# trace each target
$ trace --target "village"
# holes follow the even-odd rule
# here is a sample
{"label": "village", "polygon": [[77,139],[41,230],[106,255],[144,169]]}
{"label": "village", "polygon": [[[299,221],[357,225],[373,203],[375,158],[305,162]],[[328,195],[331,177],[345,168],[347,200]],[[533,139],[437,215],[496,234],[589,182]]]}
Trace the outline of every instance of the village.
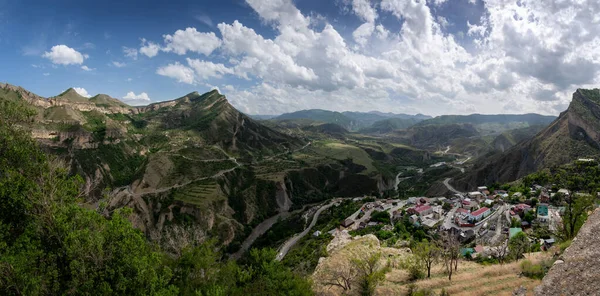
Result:
{"label": "village", "polygon": [[[395,199],[374,199],[366,197],[354,198],[355,202],[366,201],[360,209],[342,221],[340,226],[329,233],[335,236],[346,235],[351,232],[371,227],[389,231],[393,230],[393,225],[398,222],[407,220],[414,226],[421,227],[430,233],[434,233],[444,231],[456,236],[465,247],[461,251],[464,256],[468,255],[472,258],[479,256],[494,256],[498,246],[507,245],[510,238],[521,232],[528,234],[533,233],[535,229],[548,230],[544,233],[554,233],[562,222],[561,216],[564,212],[564,207],[551,206],[550,201],[556,194],[567,195],[571,194],[567,189],[561,189],[556,192],[538,185],[533,185],[527,195],[520,192],[510,193],[505,190],[495,190],[491,191],[485,186],[481,186],[472,192],[455,194],[450,197],[411,197],[405,200]],[[535,235],[529,235],[529,239],[532,244],[539,244],[541,249],[549,249],[555,242],[555,238],[551,237],[540,238]],[[387,212],[390,218],[390,224],[376,221],[371,221],[371,217],[381,212]]]}

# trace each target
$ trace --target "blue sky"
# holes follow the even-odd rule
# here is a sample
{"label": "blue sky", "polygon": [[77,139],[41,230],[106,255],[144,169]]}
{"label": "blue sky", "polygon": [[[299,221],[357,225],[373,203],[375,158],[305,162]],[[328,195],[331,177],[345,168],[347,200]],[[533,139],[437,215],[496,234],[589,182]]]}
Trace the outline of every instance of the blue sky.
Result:
{"label": "blue sky", "polygon": [[0,81],[21,86],[43,96],[53,96],[72,86],[89,95],[105,93],[135,105],[172,99],[193,91],[204,92],[216,87],[241,111],[252,114],[275,114],[310,108],[358,111],[373,110],[424,114],[516,113],[535,112],[554,115],[566,108],[572,92],[578,87],[592,87],[598,84],[600,31],[599,4],[593,1],[544,5],[538,1],[482,0],[337,0],[327,1],[305,0],[139,1],[0,1],[0,55],[4,56],[0,73]]}

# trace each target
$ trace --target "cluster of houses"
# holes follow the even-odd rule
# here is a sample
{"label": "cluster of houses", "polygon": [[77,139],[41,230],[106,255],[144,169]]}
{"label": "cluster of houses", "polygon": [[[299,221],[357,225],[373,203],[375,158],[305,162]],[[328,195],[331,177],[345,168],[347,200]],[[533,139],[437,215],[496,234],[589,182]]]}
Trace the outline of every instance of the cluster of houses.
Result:
{"label": "cluster of houses", "polygon": [[[360,229],[381,224],[370,220],[374,213],[387,211],[394,222],[407,217],[412,224],[425,226],[429,228],[435,228],[443,224],[443,229],[454,232],[462,242],[470,241],[478,235],[483,237],[490,229],[493,234],[497,227],[501,227],[507,238],[531,226],[530,222],[549,225],[553,224],[553,219],[559,218],[560,209],[548,205],[555,194],[569,195],[569,191],[563,188],[554,193],[541,186],[536,185],[531,188],[529,196],[537,198],[537,203],[522,198],[523,194],[519,192],[511,194],[504,190],[495,190],[491,191],[485,186],[478,187],[476,191],[469,192],[465,194],[456,194],[449,198],[441,197],[412,197],[407,200],[378,200],[365,203],[359,211],[341,222],[342,228]],[[509,228],[506,224],[497,226],[495,221],[488,224],[486,219],[503,206],[509,213],[500,213],[511,220],[515,219],[520,223],[520,227]],[[471,255],[475,256],[482,253],[482,248],[477,247],[472,250],[467,250]],[[549,246],[553,243],[553,239],[542,242],[542,246]],[[507,206],[508,202],[520,199],[520,203]],[[392,231],[392,225],[383,225],[384,229]],[[534,222],[527,213],[533,214]]]}

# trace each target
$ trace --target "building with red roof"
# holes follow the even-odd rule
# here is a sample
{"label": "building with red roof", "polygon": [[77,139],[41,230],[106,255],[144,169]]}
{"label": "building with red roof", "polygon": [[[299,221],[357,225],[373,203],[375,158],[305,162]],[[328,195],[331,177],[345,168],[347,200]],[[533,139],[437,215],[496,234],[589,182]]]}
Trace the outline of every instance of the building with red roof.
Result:
{"label": "building with red roof", "polygon": [[474,220],[478,221],[486,217],[491,214],[491,210],[490,209],[486,207],[483,207],[475,211],[470,214],[470,218]]}
{"label": "building with red roof", "polygon": [[433,210],[431,206],[427,205],[419,205],[408,209],[408,211],[407,212],[412,215],[424,216],[432,213]]}

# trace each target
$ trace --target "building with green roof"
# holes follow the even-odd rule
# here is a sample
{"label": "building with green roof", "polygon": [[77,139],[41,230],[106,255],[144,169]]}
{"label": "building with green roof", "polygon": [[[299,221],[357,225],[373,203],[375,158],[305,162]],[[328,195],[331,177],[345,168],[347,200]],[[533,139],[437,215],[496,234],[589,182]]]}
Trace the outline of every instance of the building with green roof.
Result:
{"label": "building with green roof", "polygon": [[521,232],[522,232],[522,228],[510,228],[509,231],[509,239],[513,237],[517,234]]}

